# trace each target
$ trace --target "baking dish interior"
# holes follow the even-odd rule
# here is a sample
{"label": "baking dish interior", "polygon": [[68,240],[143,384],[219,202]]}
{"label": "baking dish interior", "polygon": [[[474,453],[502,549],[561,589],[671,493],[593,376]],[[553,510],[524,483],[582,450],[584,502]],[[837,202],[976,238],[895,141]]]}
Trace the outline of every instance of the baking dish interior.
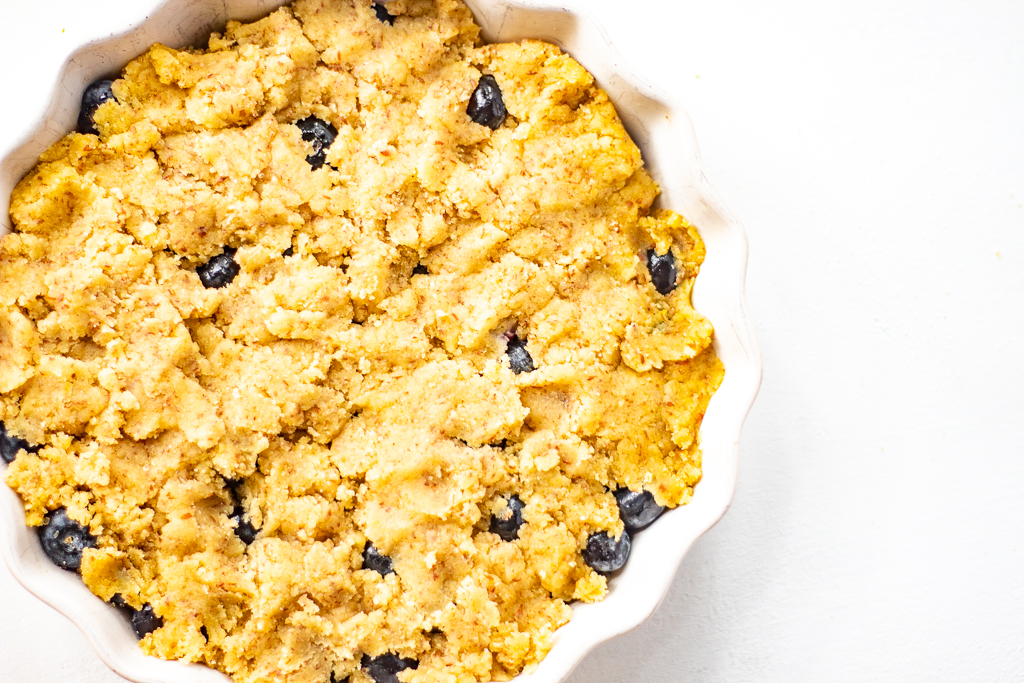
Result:
{"label": "baking dish interior", "polygon": [[[523,683],[552,683],[563,680],[588,651],[601,642],[636,627],[653,612],[665,594],[686,551],[728,509],[735,488],[740,430],[760,383],[761,359],[744,298],[746,242],[742,227],[718,199],[705,177],[689,118],[672,99],[632,74],[597,23],[584,11],[553,0],[466,0],[490,42],[542,39],[557,44],[587,68],[608,93],[663,192],[660,203],[683,214],[700,229],[708,254],[694,288],[693,305],[715,324],[715,349],[726,368],[725,380],[708,407],[700,433],[704,474],[689,505],[667,512],[656,524],[635,538],[630,563],[610,581],[609,595],[600,603],[574,606],[573,619],[555,633],[555,645],[539,667],[516,678]],[[222,29],[228,19],[253,20],[286,3],[279,0],[169,0],[156,4],[147,18],[134,26],[119,25],[109,17],[138,15],[137,0],[112,0],[88,28],[96,38],[69,54],[57,82],[26,95],[21,106],[38,107],[38,124],[30,130],[10,131],[0,145],[0,235],[9,231],[9,196],[14,186],[35,164],[40,154],[74,127],[83,88],[99,78],[116,76],[126,63],[157,41],[173,47],[202,44],[210,31]],[[20,500],[4,485],[0,489],[0,547],[13,574],[27,589],[76,623],[105,662],[120,675],[139,683],[227,683],[227,676],[202,666],[159,660],[142,654],[128,625],[117,611],[94,596],[77,577],[56,567],[43,554],[34,531],[26,527]]]}

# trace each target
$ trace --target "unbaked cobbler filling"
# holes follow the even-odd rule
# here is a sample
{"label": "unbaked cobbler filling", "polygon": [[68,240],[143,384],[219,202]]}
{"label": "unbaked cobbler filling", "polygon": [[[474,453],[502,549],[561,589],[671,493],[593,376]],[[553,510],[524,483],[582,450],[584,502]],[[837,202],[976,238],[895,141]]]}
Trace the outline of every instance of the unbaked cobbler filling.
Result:
{"label": "unbaked cobbler filling", "polygon": [[696,229],[673,211],[652,208],[658,192],[606,95],[577,62],[545,42],[484,45],[469,11],[457,0],[300,0],[252,24],[232,22],[203,49],[150,48],[113,81],[96,81],[84,93],[77,129],[49,149],[11,195],[12,234],[0,239],[0,455],[46,555],[123,613],[149,655],[205,663],[243,682],[363,683],[507,680],[542,660],[575,601],[599,601],[630,556],[631,540],[667,509],[688,503],[702,472],[697,430],[724,370],[711,348],[712,326],[689,303],[705,250]]}

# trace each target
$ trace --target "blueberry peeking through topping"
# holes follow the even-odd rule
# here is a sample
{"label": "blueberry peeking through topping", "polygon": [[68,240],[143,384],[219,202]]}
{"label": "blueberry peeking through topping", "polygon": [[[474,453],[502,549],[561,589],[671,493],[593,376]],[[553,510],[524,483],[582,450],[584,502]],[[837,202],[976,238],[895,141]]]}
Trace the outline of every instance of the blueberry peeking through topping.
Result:
{"label": "blueberry peeking through topping", "polygon": [[85,134],[98,134],[98,130],[95,126],[94,115],[100,105],[110,100],[116,100],[112,90],[113,80],[100,80],[89,85],[83,93],[77,127],[79,132]]}
{"label": "blueberry peeking through topping", "polygon": [[144,604],[142,608],[137,610],[132,607],[117,593],[111,598],[110,603],[121,610],[128,618],[132,629],[136,636],[140,640],[150,633],[163,626],[163,619],[155,614],[150,604]]}
{"label": "blueberry peeking through topping", "polygon": [[620,516],[627,531],[636,532],[644,529],[651,525],[666,509],[662,506],[658,505],[650,491],[635,492],[627,488],[619,488],[613,493],[619,508]]}
{"label": "blueberry peeking through topping", "polygon": [[475,122],[495,130],[499,128],[506,119],[507,111],[503,101],[502,93],[493,75],[483,75],[479,81],[478,85],[472,94],[466,111],[470,118]]}
{"label": "blueberry peeking through topping", "polygon": [[42,546],[45,553],[55,564],[63,569],[71,571],[78,571],[81,565],[83,553],[86,548],[97,548],[96,539],[89,533],[88,528],[70,518],[65,508],[60,508],[49,515],[46,521],[39,531]]}
{"label": "blueberry peeking through topping", "polygon": [[202,283],[205,288],[221,288],[231,283],[240,271],[240,267],[234,259],[235,249],[231,248],[225,248],[223,253],[213,257],[205,264],[198,267],[196,271]]}
{"label": "blueberry peeking through topping", "polygon": [[373,2],[372,5],[377,18],[380,22],[390,24],[388,25],[393,25],[396,17],[388,12],[388,11],[382,2]]}
{"label": "blueberry peeking through topping", "polygon": [[238,502],[241,498],[241,488],[245,482],[244,478],[224,479],[224,485],[231,497],[233,501]]}
{"label": "blueberry peeking through topping", "polygon": [[245,519],[245,511],[243,505],[236,505],[229,518],[236,523],[235,531],[235,535],[247,545],[251,545],[255,540],[259,530],[254,527],[250,522]]}
{"label": "blueberry peeking through topping", "polygon": [[675,258],[670,248],[665,255],[660,255],[652,248],[647,251],[647,265],[653,285],[658,292],[664,295],[668,294],[676,288],[677,284],[678,271]]}
{"label": "blueberry peeking through topping", "polygon": [[375,657],[364,654],[361,663],[362,668],[375,683],[398,683],[397,673],[409,669],[414,669],[418,668],[418,662],[414,659],[400,657],[392,652]]}
{"label": "blueberry peeking through topping", "polygon": [[363,564],[362,568],[372,570],[377,572],[383,576],[394,573],[392,560],[386,555],[379,552],[372,543],[367,542],[364,548],[363,555]]}
{"label": "blueberry peeking through topping", "polygon": [[419,265],[415,266],[412,272],[413,275],[427,275],[429,272],[426,266],[422,264],[417,264]]}
{"label": "blueberry peeking through topping", "polygon": [[587,564],[597,572],[605,574],[619,570],[625,565],[630,553],[631,547],[630,537],[628,531],[623,531],[618,541],[606,532],[602,531],[591,535],[588,539],[587,545],[582,552],[583,557]]}
{"label": "blueberry peeking through topping", "polygon": [[320,168],[326,164],[327,151],[336,138],[338,133],[337,129],[331,124],[315,116],[310,116],[294,123],[300,129],[302,139],[312,143],[313,153],[305,158],[314,171]]}
{"label": "blueberry peeking through topping", "polygon": [[139,610],[133,611],[130,620],[132,628],[139,640],[159,628],[163,625],[163,619],[155,614],[150,604],[146,604]]}
{"label": "blueberry peeking through topping", "polygon": [[32,445],[26,440],[13,435],[8,432],[3,422],[0,422],[0,457],[7,463],[13,462],[20,450],[25,450],[30,453],[35,453],[42,447],[37,445]]}
{"label": "blueberry peeking through topping", "polygon": [[506,352],[509,358],[511,370],[516,374],[526,372],[532,372],[535,368],[532,357],[526,347],[526,341],[517,337],[513,337],[509,339]]}
{"label": "blueberry peeking through topping", "polygon": [[522,512],[526,506],[517,494],[513,494],[507,501],[506,509],[502,514],[491,516],[489,531],[497,535],[505,541],[511,541],[518,538],[520,529],[524,522]]}
{"label": "blueberry peeking through topping", "polygon": [[282,253],[283,257],[289,257],[294,255],[294,247],[290,246]]}
{"label": "blueberry peeking through topping", "polygon": [[245,519],[245,507],[241,504],[242,500],[241,488],[244,483],[244,479],[226,479],[225,486],[234,504],[233,510],[228,518],[235,523],[235,535],[247,545],[251,545],[254,542],[259,531],[253,524]]}

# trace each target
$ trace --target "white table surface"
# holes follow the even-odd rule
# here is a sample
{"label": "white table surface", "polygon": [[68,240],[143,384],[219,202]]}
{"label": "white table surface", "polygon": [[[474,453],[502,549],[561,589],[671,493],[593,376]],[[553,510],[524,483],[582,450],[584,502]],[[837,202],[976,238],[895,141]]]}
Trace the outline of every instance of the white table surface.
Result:
{"label": "white table surface", "polygon": [[[646,625],[590,654],[570,682],[1024,681],[1024,201],[1024,2],[863,0],[763,2],[735,0],[588,0],[587,4],[639,72],[675,94],[691,114],[712,182],[746,225],[750,244],[748,292],[765,358],[764,384],[743,434],[739,488],[731,511],[689,553],[662,608]],[[121,682],[98,660],[74,625],[24,591],[0,564],[0,681]],[[17,91],[30,75],[19,64],[47,62],[47,53],[11,54],[10,37],[15,34],[75,40],[75,18],[103,4],[63,0],[0,3],[0,126],[17,118]]]}

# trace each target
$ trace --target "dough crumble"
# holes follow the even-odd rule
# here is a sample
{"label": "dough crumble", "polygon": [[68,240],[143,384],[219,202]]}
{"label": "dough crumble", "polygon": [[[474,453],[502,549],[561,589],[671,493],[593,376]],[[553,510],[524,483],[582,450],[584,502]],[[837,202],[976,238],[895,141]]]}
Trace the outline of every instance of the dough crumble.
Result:
{"label": "dough crumble", "polygon": [[298,0],[253,24],[230,23],[201,50],[154,46],[130,63],[92,115],[98,135],[71,133],[46,151],[11,196],[12,233],[0,239],[0,411],[9,485],[22,497],[29,525],[78,524],[82,579],[95,594],[127,611],[148,655],[206,663],[242,683],[400,680],[406,683],[506,680],[541,661],[575,600],[599,601],[609,582],[582,554],[595,534],[628,541],[614,491],[648,491],[661,507],[687,504],[701,475],[700,421],[725,371],[711,348],[712,326],[689,302],[705,249],[696,228],[671,210],[651,208],[659,192],[607,96],[583,67],[549,43],[483,44],[471,14],[459,0],[394,0],[382,11],[367,0]]}

